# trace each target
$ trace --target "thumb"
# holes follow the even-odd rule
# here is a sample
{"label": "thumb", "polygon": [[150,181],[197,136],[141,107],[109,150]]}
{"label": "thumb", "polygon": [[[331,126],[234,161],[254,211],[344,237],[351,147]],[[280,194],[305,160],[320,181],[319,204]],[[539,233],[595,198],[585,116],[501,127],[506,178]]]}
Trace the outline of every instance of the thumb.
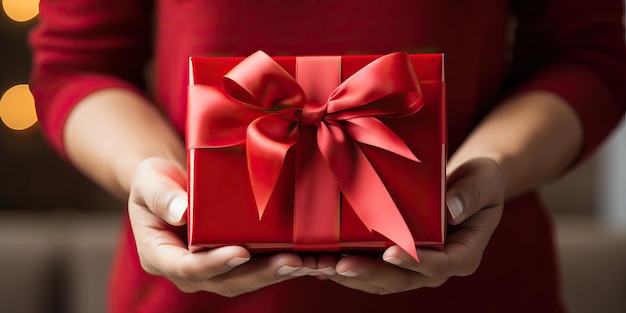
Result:
{"label": "thumb", "polygon": [[171,225],[176,226],[180,226],[186,224],[186,215],[188,204],[188,197],[185,189],[186,183],[186,173],[176,164],[166,160],[155,158],[150,158],[141,162],[137,168],[131,187],[131,191],[129,199],[139,206],[143,207]]}
{"label": "thumb", "polygon": [[505,176],[500,166],[493,160],[489,158],[475,158],[466,162],[456,169],[449,175],[448,182],[448,189],[446,195],[446,202],[450,218],[450,223],[456,225],[461,223],[478,211],[484,208],[496,206],[502,204],[504,200],[505,184]]}

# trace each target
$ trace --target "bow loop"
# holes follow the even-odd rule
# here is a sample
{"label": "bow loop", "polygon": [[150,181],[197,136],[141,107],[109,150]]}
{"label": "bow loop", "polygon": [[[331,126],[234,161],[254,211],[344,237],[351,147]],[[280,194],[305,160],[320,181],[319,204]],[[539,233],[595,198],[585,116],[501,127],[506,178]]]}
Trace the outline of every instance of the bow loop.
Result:
{"label": "bow loop", "polygon": [[420,110],[423,105],[421,88],[409,57],[406,53],[397,52],[380,57],[367,65],[344,81],[331,95],[328,101],[328,114],[336,115],[338,119],[347,119],[365,116],[387,116],[398,117],[410,115]]}
{"label": "bow loop", "polygon": [[305,102],[305,96],[304,92],[291,75],[265,53],[258,51],[245,59],[231,70],[224,78],[222,82],[225,90],[231,97],[240,102],[250,104],[271,111],[289,107],[296,107],[301,108]]}

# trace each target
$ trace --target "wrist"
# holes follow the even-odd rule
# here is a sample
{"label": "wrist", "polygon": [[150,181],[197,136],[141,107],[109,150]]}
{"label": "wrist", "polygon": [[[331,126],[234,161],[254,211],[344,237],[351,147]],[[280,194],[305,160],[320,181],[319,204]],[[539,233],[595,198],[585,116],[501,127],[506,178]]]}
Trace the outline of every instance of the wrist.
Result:
{"label": "wrist", "polygon": [[123,200],[128,197],[132,180],[138,166],[143,160],[153,157],[168,160],[184,169],[185,161],[185,150],[183,142],[179,135],[155,106],[140,95],[121,89],[107,89],[92,94],[82,100],[69,115],[65,125],[65,143],[68,157],[76,167],[112,194]]}

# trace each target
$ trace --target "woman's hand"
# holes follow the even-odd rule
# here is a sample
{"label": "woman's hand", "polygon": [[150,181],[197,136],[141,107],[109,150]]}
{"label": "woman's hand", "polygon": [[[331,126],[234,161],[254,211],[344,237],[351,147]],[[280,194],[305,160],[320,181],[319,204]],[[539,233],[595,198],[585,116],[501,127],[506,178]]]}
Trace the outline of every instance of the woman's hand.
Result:
{"label": "woman's hand", "polygon": [[175,163],[156,158],[149,158],[140,163],[133,178],[129,200],[129,215],[141,264],[144,270],[151,274],[165,276],[185,292],[207,291],[230,297],[250,292],[296,276],[288,275],[302,268],[302,259],[294,254],[284,253],[253,260],[246,249],[236,246],[229,246],[195,253],[191,253],[179,235],[181,228],[186,222],[185,214],[187,209],[186,172]]}
{"label": "woman's hand", "polygon": [[[126,89],[108,88],[91,94],[83,99],[72,111],[65,125],[65,142],[69,159],[80,169],[99,184],[121,199],[127,199],[130,220],[141,264],[148,273],[165,276],[185,292],[207,291],[226,296],[234,296],[259,289],[292,277],[290,273],[300,270],[303,264],[310,268],[316,261],[312,258],[302,259],[294,254],[279,254],[263,258],[251,260],[248,251],[241,247],[231,246],[194,253],[190,252],[181,235],[185,230],[187,203],[185,163],[185,148],[180,136],[158,109],[143,96]],[[311,271],[304,267],[303,272]]]}
{"label": "woman's hand", "polygon": [[327,277],[341,285],[375,294],[390,294],[425,287],[436,287],[441,285],[453,276],[466,276],[475,272],[481,262],[483,253],[501,217],[505,195],[505,184],[504,175],[499,165],[489,158],[478,158],[467,161],[451,173],[448,178],[447,204],[450,218],[449,224],[456,225],[454,231],[449,231],[444,250],[418,249],[419,264],[398,246],[389,247],[383,255],[382,260],[359,256],[347,256],[337,260],[329,256],[319,257],[317,268],[335,267],[337,275]]}

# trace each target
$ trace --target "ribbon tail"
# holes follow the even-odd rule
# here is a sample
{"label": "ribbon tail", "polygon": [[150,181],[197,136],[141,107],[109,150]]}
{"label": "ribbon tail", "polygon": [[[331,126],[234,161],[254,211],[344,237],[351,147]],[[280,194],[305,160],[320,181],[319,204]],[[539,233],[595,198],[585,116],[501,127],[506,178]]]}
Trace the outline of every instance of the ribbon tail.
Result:
{"label": "ribbon tail", "polygon": [[318,131],[318,143],[321,152],[329,163],[345,198],[352,207],[357,215],[368,229],[376,231],[398,245],[416,260],[418,260],[414,239],[397,206],[377,173],[357,144],[347,136],[339,127],[322,123]]}
{"label": "ribbon tail", "polygon": [[415,162],[422,163],[414,154],[402,139],[377,118],[371,117],[361,117],[347,120],[344,124],[344,129],[355,141],[373,146],[391,152]]}
{"label": "ribbon tail", "polygon": [[280,173],[288,150],[297,142],[297,133],[293,128],[293,122],[273,115],[267,115],[253,121],[248,127],[246,135],[246,149],[248,168],[252,189],[256,203],[260,220],[261,219],[277,182]]}
{"label": "ribbon tail", "polygon": [[302,89],[289,73],[268,55],[261,51],[257,51],[245,59],[232,69],[224,78],[222,82],[227,93],[237,100],[242,102],[251,104],[260,108],[273,110],[287,106],[301,107],[304,103],[305,95]]}

